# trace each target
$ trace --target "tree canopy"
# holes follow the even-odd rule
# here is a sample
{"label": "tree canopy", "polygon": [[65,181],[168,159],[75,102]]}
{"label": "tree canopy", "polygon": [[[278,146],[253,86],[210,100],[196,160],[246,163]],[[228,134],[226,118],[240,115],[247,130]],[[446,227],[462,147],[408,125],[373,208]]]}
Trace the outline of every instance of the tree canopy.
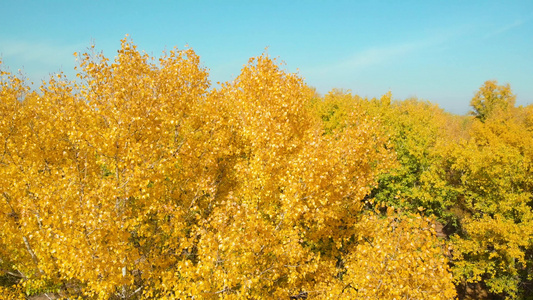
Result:
{"label": "tree canopy", "polygon": [[488,80],[471,101],[474,117],[450,115],[432,103],[415,99],[395,100],[390,92],[377,99],[366,99],[338,89],[321,98],[299,75],[283,71],[279,62],[265,54],[251,59],[234,80],[211,88],[207,71],[193,49],[172,49],[156,59],[138,50],[126,37],[113,61],[96,52],[76,54],[79,60],[77,81],[60,74],[53,75],[35,92],[20,77],[3,70],[0,87],[0,298],[13,299],[45,294],[66,298],[107,299],[239,299],[246,298],[299,299],[450,299],[469,296],[468,290],[478,288],[495,297],[527,299],[532,280],[533,109],[515,106],[511,88]]}

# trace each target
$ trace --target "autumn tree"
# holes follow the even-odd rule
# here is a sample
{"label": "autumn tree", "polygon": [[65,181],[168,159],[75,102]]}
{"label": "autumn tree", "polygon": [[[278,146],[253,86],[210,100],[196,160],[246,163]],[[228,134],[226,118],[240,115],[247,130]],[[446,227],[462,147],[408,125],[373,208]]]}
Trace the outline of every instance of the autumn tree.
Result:
{"label": "autumn tree", "polygon": [[512,92],[509,84],[505,85],[498,85],[497,81],[486,81],[479,89],[471,101],[470,104],[474,110],[470,113],[483,122],[488,118],[496,114],[507,112],[509,110],[514,107],[515,103],[516,97]]}
{"label": "autumn tree", "polygon": [[473,130],[473,139],[458,146],[453,155],[455,163],[451,169],[461,174],[461,184],[457,186],[460,193],[456,207],[462,211],[461,230],[454,238],[456,279],[462,278],[468,282],[484,282],[493,293],[502,293],[512,297],[518,297],[527,286],[520,284],[531,280],[529,273],[531,245],[530,241],[532,224],[531,192],[533,187],[531,179],[531,134],[515,120],[496,120],[477,123]]}
{"label": "autumn tree", "polygon": [[480,90],[472,102],[477,104],[482,95],[486,99],[506,99],[510,101],[497,103],[493,101],[491,110],[476,116],[467,127],[463,127],[463,134],[455,134],[459,139],[448,138],[437,143],[434,152],[440,158],[435,162],[439,165],[427,174],[432,182],[427,191],[437,199],[440,194],[447,195],[447,211],[455,223],[451,243],[453,256],[452,261],[455,282],[460,289],[477,285],[492,294],[508,298],[521,298],[528,294],[528,284],[531,280],[530,274],[531,232],[531,182],[530,178],[531,150],[531,133],[527,128],[527,109],[513,107],[514,96],[510,96],[510,87],[497,87],[491,90],[498,95],[506,94],[504,98],[492,97],[488,92],[495,84],[489,81]]}
{"label": "autumn tree", "polygon": [[423,217],[418,214],[405,214],[394,212],[394,209],[388,208],[386,217],[370,214],[359,223],[362,234],[358,237],[359,241],[356,251],[351,251],[346,262],[346,273],[342,275],[343,284],[340,296],[346,299],[366,299],[370,298],[389,299],[421,299],[425,298],[440,299],[453,299],[455,295],[455,287],[451,282],[452,276],[448,269],[446,251],[442,251],[448,247],[436,238],[435,223],[429,218]]}
{"label": "autumn tree", "polygon": [[[78,81],[70,81],[63,74],[52,75],[38,92],[30,92],[20,78],[3,72],[0,100],[2,153],[0,164],[0,275],[19,283],[15,287],[4,285],[0,290],[12,295],[50,293],[91,299],[262,298],[286,298],[305,295],[310,298],[358,298],[431,297],[445,299],[454,295],[441,242],[436,238],[430,221],[414,214],[379,217],[363,210],[380,177],[396,164],[381,120],[358,97],[351,103],[335,106],[344,96],[332,94],[324,103],[312,102],[316,96],[298,75],[284,72],[278,63],[265,54],[251,59],[236,79],[210,91],[208,72],[192,49],[168,51],[157,60],[140,51],[125,37],[113,62],[94,50],[79,55]],[[390,106],[390,95],[383,98],[382,105]]]}
{"label": "autumn tree", "polygon": [[[168,267],[177,252],[188,245],[185,232],[192,213],[189,209],[182,212],[209,184],[209,176],[192,176],[206,172],[203,164],[212,162],[197,155],[198,143],[204,143],[197,129],[198,119],[191,116],[190,107],[200,102],[208,87],[207,72],[199,66],[199,60],[192,50],[172,51],[161,59],[158,66],[136,50],[134,45],[124,40],[115,62],[111,64],[100,53],[93,56],[86,54],[81,57],[81,86],[70,82],[60,75],[52,77],[48,83],[43,84],[41,95],[30,94],[20,101],[20,118],[14,118],[16,124],[6,123],[4,129],[15,133],[6,137],[4,163],[2,169],[3,198],[2,211],[13,211],[2,216],[8,219],[3,224],[6,244],[13,248],[5,257],[15,261],[10,266],[23,278],[22,284],[36,291],[49,285],[76,286],[72,292],[105,299],[113,295],[126,298],[141,293],[151,278],[155,266]],[[8,98],[1,99],[7,104],[17,94],[5,88]],[[182,242],[178,244],[168,242],[174,239]],[[182,168],[192,173],[181,172]]]}

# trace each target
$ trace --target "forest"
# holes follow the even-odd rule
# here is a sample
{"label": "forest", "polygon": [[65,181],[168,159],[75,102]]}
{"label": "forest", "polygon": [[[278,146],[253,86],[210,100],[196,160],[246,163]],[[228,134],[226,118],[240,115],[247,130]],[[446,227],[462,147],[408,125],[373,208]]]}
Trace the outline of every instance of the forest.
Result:
{"label": "forest", "polygon": [[126,37],[112,61],[90,46],[86,53],[75,53],[78,63],[76,79],[55,73],[36,90],[21,76],[1,68],[0,93],[0,299],[30,299],[38,295],[63,299],[533,299],[533,105],[517,106],[510,85],[488,80],[479,87],[472,87],[471,112],[465,116],[450,114],[431,102],[415,99],[395,100],[390,92],[378,98],[367,99],[343,90],[333,90],[322,97],[298,75],[283,71],[281,63],[265,54],[251,59],[234,80],[212,87],[208,72],[193,49],[165,51],[160,58],[150,57]]}

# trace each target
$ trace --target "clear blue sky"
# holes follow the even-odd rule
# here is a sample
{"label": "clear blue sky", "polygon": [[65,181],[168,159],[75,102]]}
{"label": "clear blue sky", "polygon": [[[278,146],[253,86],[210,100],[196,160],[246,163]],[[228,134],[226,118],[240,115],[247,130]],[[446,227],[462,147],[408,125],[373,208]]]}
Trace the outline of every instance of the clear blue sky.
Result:
{"label": "clear blue sky", "polygon": [[469,110],[469,101],[484,81],[494,79],[502,83],[509,83],[518,97],[517,105],[533,104],[533,1],[332,1],[304,1],[296,0],[274,1],[89,1],[49,1],[0,0],[0,57],[11,70],[23,69],[29,79],[37,82],[60,69],[74,79],[74,51],[83,51],[93,43],[109,58],[114,58],[124,34],[129,34],[140,49],[159,57],[163,50],[176,46],[182,50],[187,44],[199,54],[205,67],[209,68],[212,82],[232,80],[251,56],[259,56],[268,46],[268,53],[283,60],[287,71],[298,73],[323,95],[333,88],[348,89],[361,96],[378,97],[390,90],[396,100],[414,96],[437,103],[450,112],[464,114]]}

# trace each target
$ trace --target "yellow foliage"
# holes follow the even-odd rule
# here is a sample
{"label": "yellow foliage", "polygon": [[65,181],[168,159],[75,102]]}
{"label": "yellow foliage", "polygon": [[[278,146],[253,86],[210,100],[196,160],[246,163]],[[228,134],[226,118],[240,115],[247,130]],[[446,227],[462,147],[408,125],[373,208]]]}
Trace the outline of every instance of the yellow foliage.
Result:
{"label": "yellow foliage", "polygon": [[499,86],[496,81],[486,81],[480,88],[470,103],[473,109],[471,113],[473,115],[481,121],[484,122],[487,118],[508,113],[515,105],[516,96],[512,94],[511,89],[509,84],[503,86]]}
{"label": "yellow foliage", "polygon": [[454,207],[458,213],[459,226],[457,234],[453,236],[453,263],[454,281],[463,284],[483,282],[490,292],[512,298],[516,298],[527,292],[524,288],[531,279],[530,270],[531,262],[530,253],[532,248],[531,239],[533,235],[533,213],[531,205],[533,182],[531,173],[533,160],[533,136],[527,128],[527,109],[514,107],[514,97],[510,92],[509,86],[495,86],[495,82],[487,82],[472,101],[477,101],[480,95],[484,95],[486,101],[492,101],[494,110],[484,118],[478,118],[473,122],[468,138],[454,145],[449,146],[446,155],[450,165],[449,174],[459,174],[452,183],[458,195]]}
{"label": "yellow foliage", "polygon": [[359,241],[355,249],[348,254],[344,263],[346,271],[342,276],[342,287],[339,297],[347,299],[451,299],[455,297],[455,288],[451,281],[451,274],[448,269],[446,257],[443,250],[446,246],[436,238],[435,226],[431,221],[418,215],[410,216],[395,214],[390,214],[385,218],[380,218],[376,216],[370,216],[359,223],[362,233],[358,236]]}
{"label": "yellow foliage", "polygon": [[[286,298],[296,295],[323,298],[352,295],[343,288],[349,285],[357,288],[362,296],[378,297],[391,295],[421,297],[443,289],[437,298],[454,297],[442,251],[425,219],[401,217],[382,220],[362,213],[363,206],[379,175],[392,167],[394,159],[378,119],[358,110],[346,110],[342,116],[342,130],[328,130],[310,109],[313,92],[297,75],[284,72],[275,61],[264,55],[251,59],[234,81],[223,84],[220,89],[209,90],[208,73],[193,50],[172,50],[156,60],[137,50],[135,45],[125,38],[113,63],[100,54],[90,53],[80,54],[79,82],[71,82],[61,74],[53,76],[42,85],[40,93],[31,93],[17,77],[4,74],[1,93],[0,155],[0,275],[20,274],[21,289],[28,293],[59,292],[62,296],[94,299],[127,298],[163,299],[198,298]],[[389,106],[390,95],[381,102]],[[372,251],[377,244],[384,252]],[[401,260],[412,262],[405,266],[400,265]],[[366,280],[368,274],[380,279]]]}

